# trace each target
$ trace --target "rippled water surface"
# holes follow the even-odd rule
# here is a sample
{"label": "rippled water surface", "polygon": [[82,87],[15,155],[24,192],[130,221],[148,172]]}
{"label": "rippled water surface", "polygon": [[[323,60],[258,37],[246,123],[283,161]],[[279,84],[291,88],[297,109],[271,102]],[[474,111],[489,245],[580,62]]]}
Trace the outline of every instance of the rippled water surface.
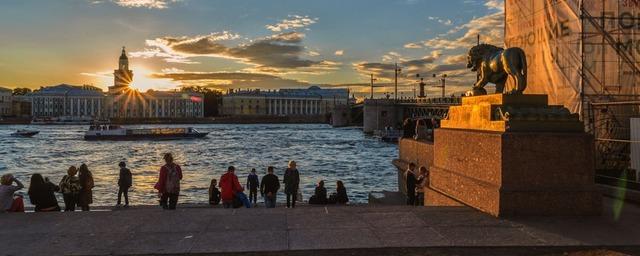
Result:
{"label": "rippled water surface", "polygon": [[[396,173],[391,161],[397,154],[397,146],[365,137],[359,129],[338,129],[325,125],[274,124],[270,125],[194,125],[198,130],[210,132],[207,138],[196,140],[119,142],[111,141],[92,142],[83,140],[83,133],[89,126],[0,126],[0,173],[13,172],[27,187],[29,175],[40,172],[55,183],[61,179],[70,165],[87,164],[94,175],[96,186],[94,190],[94,205],[114,205],[117,191],[118,161],[125,160],[134,175],[134,185],[130,193],[131,204],[141,205],[156,204],[157,198],[154,187],[159,167],[163,164],[162,155],[166,152],[172,152],[178,164],[182,166],[184,173],[180,203],[206,203],[208,186],[211,178],[219,178],[230,164],[236,166],[236,172],[243,186],[250,168],[256,168],[261,177],[265,172],[266,166],[272,165],[276,167],[276,173],[281,179],[288,160],[296,160],[301,174],[301,187],[305,201],[313,192],[314,184],[321,179],[326,180],[328,192],[335,191],[335,180],[344,180],[351,201],[366,203],[368,192],[376,190],[395,190],[397,186]],[[42,132],[32,138],[12,138],[9,133],[22,128],[36,129]],[[167,127],[171,125],[147,125],[146,127]],[[62,205],[61,195],[58,202]],[[283,201],[283,195],[278,200]]]}

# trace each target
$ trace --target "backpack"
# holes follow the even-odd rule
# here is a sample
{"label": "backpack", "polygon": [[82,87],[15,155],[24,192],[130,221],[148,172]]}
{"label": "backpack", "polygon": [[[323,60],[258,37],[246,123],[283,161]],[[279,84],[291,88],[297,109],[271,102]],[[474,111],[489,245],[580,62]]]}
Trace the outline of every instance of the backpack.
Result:
{"label": "backpack", "polygon": [[171,193],[178,193],[180,190],[180,179],[179,174],[177,170],[177,166],[175,164],[173,165],[164,165],[167,169],[167,174],[165,185],[166,192]]}
{"label": "backpack", "polygon": [[78,194],[81,188],[80,186],[81,185],[76,182],[75,184],[71,182],[72,177],[67,175],[65,175],[62,179],[59,184],[60,190],[63,194]]}

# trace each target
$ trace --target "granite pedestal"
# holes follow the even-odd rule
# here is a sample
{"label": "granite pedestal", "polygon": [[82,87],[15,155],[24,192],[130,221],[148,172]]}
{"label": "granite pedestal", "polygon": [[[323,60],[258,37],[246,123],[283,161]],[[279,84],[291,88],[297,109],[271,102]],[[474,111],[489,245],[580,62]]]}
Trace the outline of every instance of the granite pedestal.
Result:
{"label": "granite pedestal", "polygon": [[495,216],[528,215],[595,215],[601,212],[601,196],[594,183],[593,138],[582,130],[580,122],[573,115],[554,106],[547,106],[546,95],[488,95],[463,99],[463,105],[459,107],[452,107],[449,113],[449,119],[442,122],[442,128],[435,131],[434,154],[434,162],[430,169],[430,180],[425,202],[426,205],[450,205],[455,202],[460,202]]}

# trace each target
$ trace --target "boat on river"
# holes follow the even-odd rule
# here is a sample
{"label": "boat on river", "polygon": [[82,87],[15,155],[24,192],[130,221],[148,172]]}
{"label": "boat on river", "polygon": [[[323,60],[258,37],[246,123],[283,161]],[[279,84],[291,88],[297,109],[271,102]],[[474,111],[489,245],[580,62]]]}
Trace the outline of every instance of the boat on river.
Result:
{"label": "boat on river", "polygon": [[19,137],[32,137],[40,133],[39,132],[39,131],[28,130],[24,129],[20,129],[13,133],[11,133],[12,136]]}
{"label": "boat on river", "polygon": [[404,131],[400,130],[390,129],[386,129],[384,130],[378,130],[374,131],[373,137],[382,141],[387,142],[397,143],[402,136]]}
{"label": "boat on river", "polygon": [[201,132],[192,127],[180,128],[126,128],[116,125],[91,125],[88,131],[85,132],[84,139],[87,140],[169,140],[184,139],[203,138],[207,136],[209,132]]}

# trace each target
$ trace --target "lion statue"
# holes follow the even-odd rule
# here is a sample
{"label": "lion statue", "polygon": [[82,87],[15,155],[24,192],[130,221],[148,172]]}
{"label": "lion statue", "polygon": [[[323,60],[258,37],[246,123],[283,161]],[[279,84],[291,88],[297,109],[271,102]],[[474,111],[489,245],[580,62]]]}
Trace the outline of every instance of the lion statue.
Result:
{"label": "lion statue", "polygon": [[[477,72],[478,76],[478,81],[473,85],[473,90],[466,94],[471,95],[486,94],[485,85],[490,82],[496,84],[496,93],[517,94],[522,94],[526,88],[527,84],[527,68],[526,55],[522,49],[515,47],[505,49],[487,44],[480,44],[471,48],[468,53],[468,59],[467,68]],[[509,76],[514,78],[516,86],[511,91],[505,92],[505,85]]]}

